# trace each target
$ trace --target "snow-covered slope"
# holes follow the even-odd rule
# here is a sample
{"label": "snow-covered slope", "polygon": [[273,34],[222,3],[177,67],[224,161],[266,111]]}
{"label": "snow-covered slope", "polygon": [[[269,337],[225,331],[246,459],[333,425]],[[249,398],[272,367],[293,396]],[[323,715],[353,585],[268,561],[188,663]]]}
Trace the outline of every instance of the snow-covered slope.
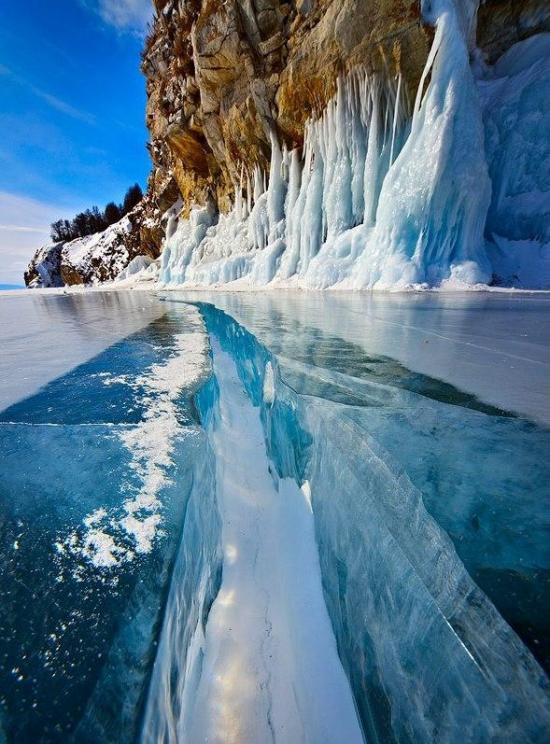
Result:
{"label": "snow-covered slope", "polygon": [[[95,283],[116,277],[128,264],[130,259],[125,239],[130,234],[132,227],[130,219],[126,215],[118,222],[108,227],[105,231],[71,241],[63,246],[62,253],[62,269],[67,283],[78,283],[77,276],[82,278],[82,283]],[[70,281],[73,277],[77,281]]]}
{"label": "snow-covered slope", "polygon": [[25,281],[29,287],[53,287],[68,284],[97,284],[117,278],[135,260],[140,259],[129,273],[131,275],[136,268],[144,269],[154,258],[144,252],[149,249],[144,246],[140,238],[140,206],[135,210],[101,232],[70,241],[43,247],[37,251],[25,273]]}
{"label": "snow-covered slope", "polygon": [[27,268],[24,275],[25,282],[30,288],[51,287],[59,287],[64,285],[60,271],[61,253],[64,243],[55,243],[57,244],[47,245],[40,248],[36,251]]}

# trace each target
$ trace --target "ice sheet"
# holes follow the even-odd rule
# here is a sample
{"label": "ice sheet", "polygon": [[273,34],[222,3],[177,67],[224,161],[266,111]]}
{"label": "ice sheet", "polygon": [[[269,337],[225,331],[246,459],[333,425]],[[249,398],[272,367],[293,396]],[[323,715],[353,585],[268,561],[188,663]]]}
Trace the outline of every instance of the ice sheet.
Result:
{"label": "ice sheet", "polygon": [[224,743],[261,742],[357,744],[363,741],[349,684],[339,660],[334,637],[323,598],[311,507],[307,498],[292,479],[274,480],[265,448],[259,410],[253,406],[238,377],[234,362],[213,338],[214,371],[219,389],[219,408],[211,433],[216,465],[217,496],[222,520],[223,579],[210,613],[202,642],[194,646],[195,683],[186,688],[175,741]]}
{"label": "ice sheet", "polygon": [[51,293],[33,290],[28,292],[15,292],[0,294],[0,410],[31,394],[51,380],[97,354],[120,339],[142,328],[163,314],[164,309],[150,292],[125,292]]}
{"label": "ice sheet", "polygon": [[[455,293],[448,295],[433,293],[358,293],[342,295],[285,291],[264,293],[172,292],[164,294],[167,303],[177,299],[206,300],[229,312],[272,348],[283,349],[297,322],[324,334],[331,334],[358,345],[367,354],[382,355],[397,360],[412,370],[452,384],[488,403],[548,425],[550,421],[550,297],[544,294],[504,295],[493,293]],[[303,337],[304,348],[308,348],[312,338]]]}

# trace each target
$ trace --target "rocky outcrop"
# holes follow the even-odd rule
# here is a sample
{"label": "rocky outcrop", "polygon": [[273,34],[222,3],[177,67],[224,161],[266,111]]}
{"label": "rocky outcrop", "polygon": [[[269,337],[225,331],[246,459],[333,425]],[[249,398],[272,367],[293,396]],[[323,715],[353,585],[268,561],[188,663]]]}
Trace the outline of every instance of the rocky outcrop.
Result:
{"label": "rocky outcrop", "polygon": [[514,44],[541,32],[550,32],[550,5],[544,0],[489,0],[485,0],[479,6],[477,21],[477,43],[483,54],[484,60],[491,65],[506,51]]}
{"label": "rocky outcrop", "polygon": [[[141,62],[147,85],[147,121],[152,168],[146,197],[130,218],[128,229],[118,230],[116,239],[109,231],[99,241],[87,240],[79,247],[50,248],[33,259],[26,275],[26,282],[43,282],[38,266],[55,265],[59,253],[60,281],[89,283],[111,279],[137,255],[159,256],[162,246],[169,208],[181,199],[181,215],[187,217],[192,206],[208,204],[224,213],[231,209],[244,167],[249,176],[256,165],[265,172],[269,169],[272,133],[290,148],[302,145],[306,120],[317,117],[334,94],[339,77],[360,68],[383,81],[400,76],[409,101],[413,101],[433,37],[433,29],[421,20],[421,0],[153,0],[157,16],[145,44]],[[470,35],[472,56],[492,64],[511,44],[550,28],[550,9],[546,0],[486,0],[481,3]],[[87,255],[86,261],[75,261],[72,256],[79,251]],[[477,4],[464,0],[466,11]]]}
{"label": "rocky outcrop", "polygon": [[160,245],[164,233],[162,217],[151,205],[150,199],[146,197],[136,208],[118,222],[110,226],[104,231],[67,242],[62,242],[46,246],[37,251],[31,261],[24,275],[26,285],[33,288],[50,287],[57,287],[65,285],[96,284],[115,279],[138,256],[154,259],[159,255]]}
{"label": "rocky outcrop", "polygon": [[[318,114],[335,92],[337,77],[359,66],[386,79],[400,73],[412,101],[428,54],[433,31],[421,21],[420,0],[171,0],[154,0],[157,16],[144,50],[142,67],[147,79],[147,124],[150,131],[153,168],[149,191],[158,196],[157,182],[176,184],[186,212],[192,204],[203,204],[211,197],[223,212],[229,209],[245,162],[249,171],[256,164],[266,171],[269,162],[271,130],[275,130],[279,139],[291,147],[302,144],[306,119]],[[476,42],[489,62],[520,39],[545,29],[550,22],[550,14],[543,0],[488,0],[480,5]]]}
{"label": "rocky outcrop", "polygon": [[24,273],[25,284],[31,288],[54,287],[61,287],[64,283],[60,273],[61,257],[61,253],[64,243],[62,242],[55,244],[44,246],[37,250]]}
{"label": "rocky outcrop", "polygon": [[266,170],[270,154],[270,131],[275,130],[281,140],[292,146],[302,144],[305,120],[321,111],[334,92],[338,76],[359,65],[387,76],[402,72],[412,94],[416,87],[429,49],[431,30],[421,25],[418,0],[301,0],[292,3],[279,0],[207,0],[192,2],[156,0],[157,19],[145,49],[142,68],[147,78],[147,116],[155,174],[172,174],[185,204],[202,203],[211,195],[223,211],[229,210],[243,162],[249,169],[256,164]]}

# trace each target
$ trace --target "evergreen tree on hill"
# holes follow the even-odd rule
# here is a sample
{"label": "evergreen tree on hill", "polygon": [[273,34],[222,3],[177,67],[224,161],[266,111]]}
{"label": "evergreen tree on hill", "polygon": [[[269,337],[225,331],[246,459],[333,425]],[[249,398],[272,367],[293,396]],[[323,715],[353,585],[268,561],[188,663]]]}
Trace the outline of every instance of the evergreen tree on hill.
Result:
{"label": "evergreen tree on hill", "polygon": [[137,183],[128,189],[125,195],[122,207],[123,216],[124,215],[131,211],[141,200],[143,196],[142,189]]}
{"label": "evergreen tree on hill", "polygon": [[51,238],[53,242],[69,241],[102,231],[108,226],[117,222],[137,205],[144,196],[141,187],[136,183],[127,190],[122,204],[118,205],[114,202],[109,202],[102,212],[95,206],[77,214],[72,221],[61,219],[51,223]]}
{"label": "evergreen tree on hill", "polygon": [[108,226],[117,222],[118,222],[122,215],[122,211],[120,206],[113,202],[111,202],[106,205],[103,217]]}

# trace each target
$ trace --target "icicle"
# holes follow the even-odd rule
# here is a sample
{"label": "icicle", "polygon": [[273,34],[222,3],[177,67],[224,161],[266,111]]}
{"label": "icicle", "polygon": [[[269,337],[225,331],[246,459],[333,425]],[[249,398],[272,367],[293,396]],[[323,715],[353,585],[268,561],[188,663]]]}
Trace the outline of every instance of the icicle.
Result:
{"label": "icicle", "polygon": [[306,162],[302,169],[298,150],[293,150],[291,154],[291,160],[289,176],[289,184],[285,206],[286,222],[286,231],[285,235],[286,249],[282,257],[279,274],[282,279],[287,279],[296,274],[300,257],[300,250],[302,222],[310,173],[308,161],[309,156],[306,152]]}
{"label": "icicle", "polygon": [[391,146],[390,151],[390,158],[389,162],[390,168],[393,163],[394,157],[393,158],[397,129],[397,124],[399,116],[400,110],[400,101],[401,91],[402,77],[400,72],[398,76],[397,90],[395,98],[394,109],[392,132]]}
{"label": "icicle", "polygon": [[364,171],[364,223],[368,225],[374,224],[378,193],[378,166],[380,157],[379,124],[379,93],[378,86],[374,85],[369,92],[372,101],[369,125],[368,143]]}
{"label": "icicle", "polygon": [[252,187],[250,177],[247,170],[246,183],[247,206],[247,214],[249,215],[252,210],[252,198],[253,200]]}
{"label": "icicle", "polygon": [[[435,38],[417,92],[410,135],[399,156],[395,160],[384,181],[376,214],[376,226],[360,259],[355,267],[352,286],[386,288],[424,283],[432,285],[447,281],[469,284],[489,280],[490,270],[484,246],[483,231],[490,194],[490,188],[484,154],[484,138],[479,101],[469,63],[466,40],[462,35],[456,8],[450,0],[437,0],[431,4],[437,19]],[[424,87],[429,74],[431,78],[425,93]]]}
{"label": "icicle", "polygon": [[267,194],[267,210],[269,229],[269,240],[275,240],[277,236],[275,232],[277,225],[284,217],[284,203],[286,191],[286,185],[283,175],[283,159],[277,136],[273,130],[270,132],[271,146],[271,155],[269,179]]}
{"label": "icicle", "polygon": [[358,72],[338,80],[336,93],[319,119],[306,123],[303,157],[280,146],[274,130],[271,134],[271,159],[269,173],[241,164],[233,211],[213,225],[214,217],[193,218],[187,228],[181,220],[175,235],[167,239],[162,272],[167,281],[220,282],[240,278],[255,283],[267,283],[275,277],[307,286],[323,287],[341,283],[354,287],[391,286],[422,282],[439,283],[451,276],[467,281],[487,276],[482,237],[488,187],[479,110],[468,61],[465,41],[451,0],[435,0],[432,4],[437,16],[436,33],[416,97],[412,127],[407,116],[406,91],[402,77],[387,81]]}
{"label": "icicle", "polygon": [[347,100],[349,96],[349,89],[340,77],[337,82],[337,92],[336,97],[329,105],[322,122],[322,147],[324,155],[323,211],[326,224],[323,227],[323,232],[328,238],[332,238],[352,226],[353,221],[352,210],[352,197],[351,188],[352,178],[348,139],[349,133],[347,113]]}
{"label": "icicle", "polygon": [[243,180],[243,164],[241,164],[240,175],[238,186],[234,185],[235,193],[234,211],[237,220],[242,221],[245,217],[243,206],[242,186]]}
{"label": "icicle", "polygon": [[347,105],[350,131],[349,138],[351,177],[351,205],[353,225],[362,224],[364,217],[364,165],[367,148],[367,136],[366,129],[361,116],[360,79],[357,73],[347,79],[348,94],[347,99]]}
{"label": "icicle", "polygon": [[256,203],[265,190],[264,181],[260,167],[257,165],[255,165],[254,170],[254,203]]}

